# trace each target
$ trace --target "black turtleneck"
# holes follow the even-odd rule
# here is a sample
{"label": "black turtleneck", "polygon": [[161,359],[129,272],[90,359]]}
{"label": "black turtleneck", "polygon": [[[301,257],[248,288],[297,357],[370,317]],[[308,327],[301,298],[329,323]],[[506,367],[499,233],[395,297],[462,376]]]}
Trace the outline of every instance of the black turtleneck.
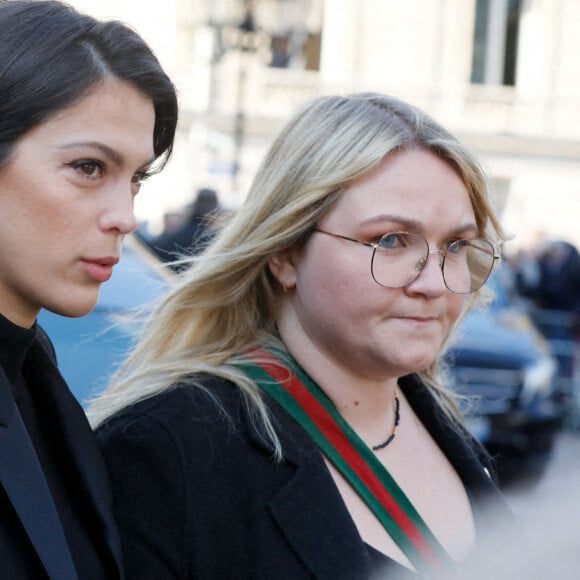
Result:
{"label": "black turtleneck", "polygon": [[91,537],[95,532],[91,527],[91,517],[84,500],[82,485],[67,459],[65,443],[51,404],[52,396],[51,389],[68,389],[54,363],[39,340],[40,329],[35,325],[30,329],[15,325],[0,314],[0,364],[9,382],[11,390],[51,492],[80,578],[84,579],[105,578],[97,547]]}
{"label": "black turtleneck", "polygon": [[37,326],[35,325],[30,329],[25,328],[14,324],[0,314],[0,365],[4,371],[12,388],[13,394],[17,402],[24,396],[24,384],[22,374],[25,359],[32,344],[36,339],[37,335]]}

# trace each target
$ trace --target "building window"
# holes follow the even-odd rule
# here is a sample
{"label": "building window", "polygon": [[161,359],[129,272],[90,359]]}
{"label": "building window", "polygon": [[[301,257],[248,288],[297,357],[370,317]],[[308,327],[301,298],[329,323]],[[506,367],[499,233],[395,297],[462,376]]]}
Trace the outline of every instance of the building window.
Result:
{"label": "building window", "polygon": [[320,33],[306,33],[297,40],[291,36],[271,36],[271,55],[270,66],[276,68],[298,68],[306,70],[319,70],[320,64],[321,36]]}
{"label": "building window", "polygon": [[516,81],[517,55],[519,28],[522,0],[477,0],[476,5],[471,83],[514,86]]}

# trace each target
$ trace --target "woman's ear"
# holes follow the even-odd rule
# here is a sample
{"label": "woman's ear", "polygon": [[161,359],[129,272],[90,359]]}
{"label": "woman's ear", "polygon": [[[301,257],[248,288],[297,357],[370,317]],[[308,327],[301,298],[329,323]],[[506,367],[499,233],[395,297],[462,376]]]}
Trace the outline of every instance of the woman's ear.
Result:
{"label": "woman's ear", "polygon": [[289,289],[295,287],[296,281],[295,252],[291,249],[286,249],[272,255],[268,261],[268,266],[272,275],[277,281],[285,292]]}

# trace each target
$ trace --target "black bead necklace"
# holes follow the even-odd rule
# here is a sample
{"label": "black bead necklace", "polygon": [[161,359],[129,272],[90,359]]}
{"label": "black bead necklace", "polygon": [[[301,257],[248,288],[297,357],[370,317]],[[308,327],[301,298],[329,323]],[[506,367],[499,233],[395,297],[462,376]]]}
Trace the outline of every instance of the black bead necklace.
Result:
{"label": "black bead necklace", "polygon": [[397,388],[395,388],[394,393],[394,399],[395,419],[393,428],[391,433],[387,439],[382,443],[378,445],[372,447],[372,451],[377,451],[382,449],[388,446],[395,438],[399,426],[400,420],[400,402],[398,396]]}

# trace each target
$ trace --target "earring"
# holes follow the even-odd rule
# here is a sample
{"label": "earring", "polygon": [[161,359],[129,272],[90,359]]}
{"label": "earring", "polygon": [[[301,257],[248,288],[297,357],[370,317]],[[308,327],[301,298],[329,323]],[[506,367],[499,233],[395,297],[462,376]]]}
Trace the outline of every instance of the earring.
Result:
{"label": "earring", "polygon": [[286,293],[287,293],[287,288],[285,284],[282,284],[283,292]]}

